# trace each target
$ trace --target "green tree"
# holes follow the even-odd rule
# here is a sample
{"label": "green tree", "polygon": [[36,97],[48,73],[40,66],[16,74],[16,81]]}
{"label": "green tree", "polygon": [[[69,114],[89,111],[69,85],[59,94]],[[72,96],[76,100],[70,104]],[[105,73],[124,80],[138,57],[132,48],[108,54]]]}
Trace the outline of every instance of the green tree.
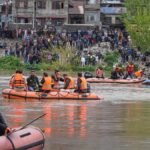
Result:
{"label": "green tree", "polygon": [[132,40],[132,44],[135,46],[143,48],[142,49],[142,51],[150,51],[150,0],[126,0],[125,3],[125,7],[127,8],[127,12],[124,18],[124,22],[126,26],[127,30],[128,31],[130,35]]}

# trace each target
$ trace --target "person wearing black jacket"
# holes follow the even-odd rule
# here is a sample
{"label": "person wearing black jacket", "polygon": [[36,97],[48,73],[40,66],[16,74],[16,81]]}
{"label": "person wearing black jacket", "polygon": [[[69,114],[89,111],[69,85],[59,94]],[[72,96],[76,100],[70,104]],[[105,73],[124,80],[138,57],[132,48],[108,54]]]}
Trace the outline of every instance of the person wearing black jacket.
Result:
{"label": "person wearing black jacket", "polygon": [[0,114],[0,136],[2,136],[10,132],[11,131],[8,127],[1,113]]}
{"label": "person wearing black jacket", "polygon": [[31,74],[27,79],[27,84],[29,92],[30,91],[34,91],[38,89],[39,89],[40,84],[39,81],[38,77],[35,75],[35,71],[33,70],[32,69]]}

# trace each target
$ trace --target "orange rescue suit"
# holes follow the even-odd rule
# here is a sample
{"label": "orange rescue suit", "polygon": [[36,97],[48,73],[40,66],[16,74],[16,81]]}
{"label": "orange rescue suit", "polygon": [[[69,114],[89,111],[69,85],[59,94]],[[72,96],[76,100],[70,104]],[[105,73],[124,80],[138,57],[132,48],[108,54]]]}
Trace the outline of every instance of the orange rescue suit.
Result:
{"label": "orange rescue suit", "polygon": [[44,77],[44,82],[42,86],[42,90],[51,90],[52,88],[51,89],[52,82],[52,78],[50,77]]}
{"label": "orange rescue suit", "polygon": [[74,89],[75,85],[74,79],[70,77],[68,77],[64,80],[64,84],[66,84],[66,80],[69,79],[70,81],[68,86],[67,89]]}
{"label": "orange rescue suit", "polygon": [[22,74],[21,74],[18,73],[14,74],[10,80],[10,84],[9,82],[10,86],[12,86],[13,88],[16,87],[25,87],[25,81]]}
{"label": "orange rescue suit", "polygon": [[87,89],[87,82],[85,78],[83,76],[82,78],[81,76],[80,81],[81,79],[80,90],[84,90]]}
{"label": "orange rescue suit", "polygon": [[134,73],[136,77],[142,77],[142,70],[140,70]]}

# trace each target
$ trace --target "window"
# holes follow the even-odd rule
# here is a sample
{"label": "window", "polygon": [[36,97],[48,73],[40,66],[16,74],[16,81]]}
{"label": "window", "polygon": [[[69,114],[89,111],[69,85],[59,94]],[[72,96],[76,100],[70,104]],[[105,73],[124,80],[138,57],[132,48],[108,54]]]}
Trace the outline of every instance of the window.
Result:
{"label": "window", "polygon": [[90,16],[90,21],[95,21],[95,16]]}
{"label": "window", "polygon": [[96,15],[92,14],[88,14],[88,16],[86,18],[87,22],[95,22],[96,20]]}
{"label": "window", "polygon": [[52,2],[52,9],[64,9],[64,2],[60,1],[56,1]]}
{"label": "window", "polygon": [[25,3],[24,2],[20,2],[19,5],[20,8],[24,8]]}
{"label": "window", "polygon": [[27,8],[28,6],[28,1],[26,0],[19,0],[21,1],[16,1],[16,5],[15,3],[16,7],[17,8]]}
{"label": "window", "polygon": [[87,0],[87,2],[86,0],[87,4],[96,4],[98,2],[95,0]]}
{"label": "window", "polygon": [[38,1],[37,2],[37,8],[42,9],[46,9],[46,1],[40,1],[42,0]]}

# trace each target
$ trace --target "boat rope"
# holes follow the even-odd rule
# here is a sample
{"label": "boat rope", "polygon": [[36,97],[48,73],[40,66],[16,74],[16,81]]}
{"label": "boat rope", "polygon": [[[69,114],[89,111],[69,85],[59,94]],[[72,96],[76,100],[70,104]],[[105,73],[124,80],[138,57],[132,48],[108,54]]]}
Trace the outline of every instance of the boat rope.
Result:
{"label": "boat rope", "polygon": [[15,146],[13,142],[9,136],[11,134],[7,134],[7,136],[6,136],[8,140],[9,140],[11,144],[13,149],[11,150],[16,150]]}
{"label": "boat rope", "polygon": [[25,98],[25,102],[27,99],[27,91],[26,89]]}
{"label": "boat rope", "polygon": [[8,99],[10,100],[11,93],[12,89],[11,89],[8,94]]}

